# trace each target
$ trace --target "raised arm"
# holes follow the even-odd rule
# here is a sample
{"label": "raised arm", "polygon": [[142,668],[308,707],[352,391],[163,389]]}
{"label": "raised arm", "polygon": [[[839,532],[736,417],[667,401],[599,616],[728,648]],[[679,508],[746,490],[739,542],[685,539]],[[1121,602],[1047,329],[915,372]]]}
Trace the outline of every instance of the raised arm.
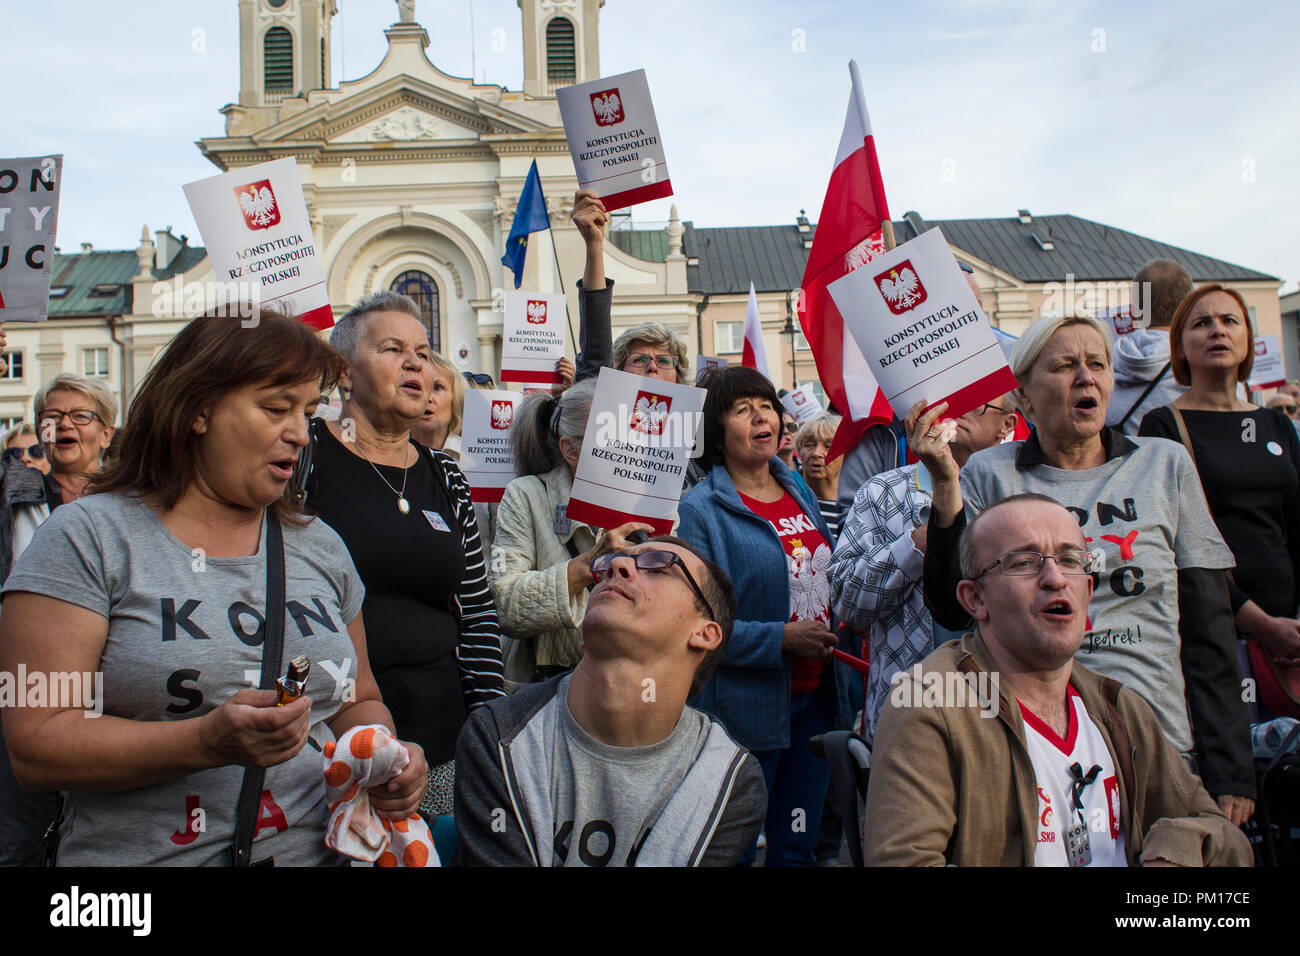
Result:
{"label": "raised arm", "polygon": [[871,479],[855,498],[853,508],[846,520],[829,567],[833,607],[838,617],[853,627],[867,628],[903,605],[922,577],[924,552],[918,547],[905,487],[896,471]]}
{"label": "raised arm", "polygon": [[583,279],[579,285],[579,327],[578,360],[575,381],[580,381],[598,374],[600,368],[611,365],[613,356],[611,314],[613,282],[606,279],[604,261],[604,237],[610,219],[597,193],[591,190],[580,190],[575,194],[572,221],[584,240],[586,253]]}

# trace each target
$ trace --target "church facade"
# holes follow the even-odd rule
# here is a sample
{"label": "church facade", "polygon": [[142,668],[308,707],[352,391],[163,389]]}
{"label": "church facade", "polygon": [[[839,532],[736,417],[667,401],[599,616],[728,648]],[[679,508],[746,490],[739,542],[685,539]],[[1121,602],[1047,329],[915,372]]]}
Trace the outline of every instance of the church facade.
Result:
{"label": "church facade", "polygon": [[[533,159],[538,163],[555,241],[536,233],[529,246],[524,288],[569,293],[577,326],[575,284],[583,267],[583,242],[569,221],[576,181],[553,90],[600,77],[599,14],[605,0],[519,0],[524,36],[524,84],[518,92],[444,73],[427,58],[428,34],[415,19],[414,0],[399,0],[383,61],[361,78],[335,82],[330,73],[330,31],[336,0],[239,0],[240,80],[237,100],[222,108],[225,132],[196,144],[219,172],[289,156],[297,162],[317,248],[322,254],[331,304],[337,317],[371,292],[392,288],[419,302],[432,344],[463,370],[497,373],[504,290],[514,283],[500,261],[520,191]],[[655,229],[614,229],[606,248],[607,274],[615,280],[614,331],[654,319],[684,337],[690,351],[739,359],[748,284],[757,286],[771,376],[782,387],[817,378],[794,314],[794,298],[816,227],[804,215],[780,226],[701,228],[678,219],[676,206],[669,222]],[[49,323],[7,329],[16,371],[0,381],[0,421],[31,420],[30,398],[43,382],[64,370],[103,377],[128,401],[159,350],[206,305],[214,277],[204,251],[165,231],[150,234],[146,226],[135,249],[61,254],[55,259]],[[1276,278],[1110,228],[1103,257],[1092,232],[1109,228],[1070,216],[1032,217],[1023,210],[1014,218],[939,222],[955,254],[974,268],[989,316],[1013,333],[1052,306],[1053,278],[1091,284],[1104,294],[1097,306],[1127,301],[1127,278],[1155,254],[1183,261],[1198,281],[1229,281],[1244,291],[1260,333],[1281,331]],[[895,224],[899,242],[935,225],[910,212]],[[1293,329],[1285,339],[1288,366],[1299,366]]]}

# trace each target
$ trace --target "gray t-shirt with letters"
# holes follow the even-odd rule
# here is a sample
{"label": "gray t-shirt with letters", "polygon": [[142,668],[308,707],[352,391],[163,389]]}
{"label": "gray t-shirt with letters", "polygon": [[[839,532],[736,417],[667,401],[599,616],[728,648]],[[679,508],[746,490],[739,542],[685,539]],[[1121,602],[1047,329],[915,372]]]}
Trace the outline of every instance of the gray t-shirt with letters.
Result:
{"label": "gray t-shirt with letters", "polygon": [[[266,522],[257,555],[219,559],[195,552],[171,534],[142,499],[117,492],[90,496],[57,509],[40,529],[5,584],[2,593],[31,592],[62,600],[102,615],[110,624],[101,660],[104,716],[141,721],[179,721],[202,716],[242,689],[258,686],[266,601]],[[327,820],[321,747],[334,737],[326,723],[354,693],[358,657],[346,627],[360,612],[365,590],[341,538],[319,519],[300,527],[282,526],[287,580],[283,662],[303,653],[313,661],[305,691],[312,699],[311,741],[293,759],[267,770],[252,857],[254,864],[273,857],[276,865],[327,865],[341,861],[322,841]],[[245,769],[228,765],[130,791],[67,793],[58,854],[58,865],[224,865],[233,834],[235,810]],[[93,718],[86,719],[87,733],[95,730]]]}

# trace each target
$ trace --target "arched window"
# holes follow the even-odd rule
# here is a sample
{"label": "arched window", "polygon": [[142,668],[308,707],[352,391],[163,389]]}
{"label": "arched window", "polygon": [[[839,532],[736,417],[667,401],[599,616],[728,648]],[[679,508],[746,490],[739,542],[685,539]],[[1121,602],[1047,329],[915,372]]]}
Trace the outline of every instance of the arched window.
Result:
{"label": "arched window", "polygon": [[571,21],[562,17],[557,17],[549,22],[546,27],[547,79],[552,86],[564,83],[575,83],[577,79],[574,28]]}
{"label": "arched window", "polygon": [[429,335],[429,341],[434,351],[441,352],[440,333],[440,309],[438,288],[433,279],[425,273],[417,270],[409,270],[400,274],[390,286],[390,291],[406,295],[413,299],[420,308],[421,319]]}
{"label": "arched window", "polygon": [[267,31],[264,37],[264,89],[268,92],[289,93],[293,88],[293,38],[285,27],[276,26]]}

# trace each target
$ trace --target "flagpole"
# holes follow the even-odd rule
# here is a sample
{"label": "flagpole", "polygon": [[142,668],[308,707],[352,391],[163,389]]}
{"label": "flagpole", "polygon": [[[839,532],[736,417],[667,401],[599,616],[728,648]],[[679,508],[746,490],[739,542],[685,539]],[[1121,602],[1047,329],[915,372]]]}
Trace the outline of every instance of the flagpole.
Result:
{"label": "flagpole", "polygon": [[[552,227],[549,221],[547,231],[550,236],[557,275],[559,279],[562,292],[565,296],[566,319],[576,359],[579,347],[579,340],[574,332],[569,303],[569,296],[560,265],[560,261]],[[538,179],[540,185],[540,169]],[[532,160],[535,164],[535,155]]]}

